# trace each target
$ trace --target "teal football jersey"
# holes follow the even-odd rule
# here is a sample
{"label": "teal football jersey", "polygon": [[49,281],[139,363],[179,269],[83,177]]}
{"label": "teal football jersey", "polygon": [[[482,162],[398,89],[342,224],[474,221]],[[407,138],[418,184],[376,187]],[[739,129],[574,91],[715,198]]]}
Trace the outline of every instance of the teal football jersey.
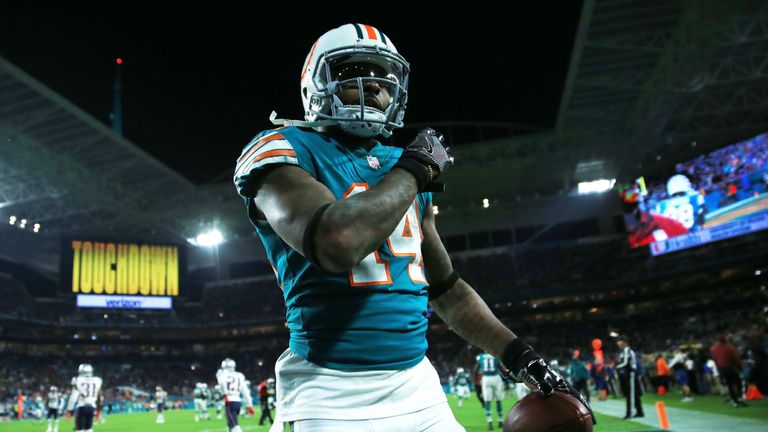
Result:
{"label": "teal football jersey", "polygon": [[338,201],[376,186],[399,159],[403,149],[378,143],[369,151],[362,148],[349,149],[330,136],[310,129],[286,127],[260,133],[245,147],[237,163],[234,179],[238,192],[245,200],[249,216],[265,247],[269,259],[274,268],[285,299],[290,340],[289,347],[295,353],[320,366],[344,370],[401,369],[417,365],[425,355],[428,306],[428,293],[421,252],[422,235],[421,224],[425,209],[431,204],[431,193],[420,193],[385,243],[346,273],[333,273],[317,268],[281,239],[266,222],[255,217],[253,199],[255,179],[267,169],[277,164],[293,165],[301,168],[328,188]]}
{"label": "teal football jersey", "polygon": [[655,211],[660,214],[678,221],[688,230],[694,230],[698,228],[697,223],[699,216],[703,210],[704,202],[704,197],[696,191],[684,196],[674,197],[664,200],[656,204]]}
{"label": "teal football jersey", "polygon": [[487,353],[482,353],[476,357],[476,361],[479,367],[479,369],[484,376],[490,376],[499,375],[499,369],[500,363],[498,359]]}

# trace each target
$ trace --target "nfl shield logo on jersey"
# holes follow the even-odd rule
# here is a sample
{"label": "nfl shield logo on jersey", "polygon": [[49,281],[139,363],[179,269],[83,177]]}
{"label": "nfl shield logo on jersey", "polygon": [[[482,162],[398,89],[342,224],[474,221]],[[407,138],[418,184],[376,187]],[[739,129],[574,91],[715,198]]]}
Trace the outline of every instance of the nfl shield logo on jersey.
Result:
{"label": "nfl shield logo on jersey", "polygon": [[372,169],[377,170],[381,168],[380,164],[378,160],[375,156],[370,156],[370,155],[366,157],[369,164],[369,165]]}

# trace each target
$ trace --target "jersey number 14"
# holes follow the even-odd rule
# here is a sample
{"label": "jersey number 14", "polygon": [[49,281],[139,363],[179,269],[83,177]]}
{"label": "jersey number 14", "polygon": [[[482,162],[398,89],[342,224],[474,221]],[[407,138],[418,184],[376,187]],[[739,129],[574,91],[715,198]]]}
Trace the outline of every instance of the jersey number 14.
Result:
{"label": "jersey number 14", "polygon": [[[418,205],[415,199],[393,232],[387,239],[387,245],[392,255],[396,257],[411,257],[408,266],[408,273],[412,282],[420,284],[427,284],[423,269],[423,262],[421,250],[422,234],[418,214]],[[379,251],[377,250],[367,256],[359,263],[350,270],[349,275],[350,285],[355,286],[384,285],[393,284],[388,261],[381,258]],[[354,183],[342,197],[346,198],[365,191],[369,188],[367,183]]]}

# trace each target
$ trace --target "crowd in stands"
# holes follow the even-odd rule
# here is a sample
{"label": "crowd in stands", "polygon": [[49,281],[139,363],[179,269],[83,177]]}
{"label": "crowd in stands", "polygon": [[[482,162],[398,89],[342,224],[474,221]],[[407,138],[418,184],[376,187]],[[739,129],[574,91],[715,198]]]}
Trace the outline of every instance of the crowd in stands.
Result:
{"label": "crowd in stands", "polygon": [[[650,259],[647,255],[630,250],[623,239],[617,238],[583,244],[577,243],[496,249],[491,253],[464,253],[453,258],[455,269],[497,310],[507,303],[541,305],[543,298],[550,298],[550,302],[572,302],[603,298],[613,291],[626,296],[646,284],[676,284],[675,279],[697,273],[706,274],[724,273],[722,267],[732,262],[756,259],[768,252],[768,234],[761,232],[675,254]],[[217,282],[206,287],[198,301],[182,298],[174,299],[173,310],[151,312],[90,310],[77,308],[72,297],[34,298],[14,279],[0,278],[0,296],[11,301],[0,302],[0,330],[3,320],[21,320],[72,328],[115,328],[184,327],[212,325],[239,325],[245,323],[280,323],[284,321],[285,309],[282,292],[271,274],[259,277]]]}
{"label": "crowd in stands", "polygon": [[[655,392],[660,385],[670,386],[659,376],[656,364],[660,356],[670,364],[676,353],[684,353],[686,362],[682,363],[694,394],[720,394],[725,390],[719,383],[717,368],[712,366],[711,348],[719,335],[726,336],[740,354],[739,372],[746,382],[754,382],[758,370],[768,369],[768,314],[764,308],[768,301],[765,290],[740,298],[735,292],[733,298],[721,300],[717,307],[705,304],[689,306],[682,312],[673,305],[666,310],[644,312],[608,322],[598,317],[580,320],[578,325],[560,320],[535,321],[503,316],[505,323],[532,342],[546,359],[556,360],[565,376],[575,350],[581,351],[581,359],[592,365],[592,339],[603,339],[608,393],[618,393],[616,372],[613,368],[618,352],[611,334],[613,330],[629,335],[642,363],[641,367],[647,391]],[[106,355],[95,359],[53,354],[36,358],[24,354],[6,355],[0,363],[0,403],[13,403],[20,392],[31,401],[37,393],[43,394],[50,384],[66,390],[79,362],[86,361],[93,363],[97,375],[104,377],[105,402],[114,404],[115,410],[124,410],[133,404],[147,402],[147,396],[156,385],[162,385],[174,399],[189,398],[196,382],[203,381],[213,384],[215,373],[222,358],[230,355],[238,361],[238,368],[255,384],[273,374],[274,362],[288,344],[285,335],[256,341],[191,349],[170,355],[141,352],[142,347],[133,347],[133,354]],[[478,350],[469,345],[448,329],[438,327],[429,333],[428,355],[445,383],[458,366],[472,371]],[[673,375],[669,381],[676,386],[676,379]]]}
{"label": "crowd in stands", "polygon": [[[643,360],[647,386],[652,390],[658,382],[655,364],[660,355],[669,362],[675,350],[684,350],[689,359],[693,392],[713,391],[709,350],[717,336],[726,334],[742,355],[742,375],[747,379],[768,351],[765,308],[768,304],[765,277],[756,265],[764,265],[768,234],[764,232],[736,238],[677,254],[653,258],[629,250],[622,238],[595,243],[511,248],[453,256],[457,271],[476,289],[510,328],[527,338],[546,357],[566,366],[577,348],[585,361],[590,359],[592,339],[602,338],[608,369],[617,352],[611,333],[627,334]],[[208,326],[227,332],[228,339],[206,344],[146,345],[131,343],[90,344],[98,350],[85,352],[82,345],[57,345],[57,341],[47,342],[47,352],[32,344],[39,352],[14,349],[8,341],[0,344],[0,403],[14,400],[18,392],[30,397],[53,384],[66,389],[80,361],[90,362],[104,379],[107,399],[125,405],[141,399],[139,395],[161,384],[174,397],[189,398],[197,380],[211,383],[221,359],[230,355],[238,361],[238,366],[255,384],[273,373],[274,362],[287,345],[282,292],[273,279],[253,277],[206,285],[199,302],[179,302],[172,311],[157,312],[78,310],[69,297],[35,299],[15,278],[0,273],[0,335],[19,336],[16,330],[34,321],[39,333],[27,333],[26,338],[44,337],[49,329],[73,328],[87,338],[92,328],[116,329],[121,334],[137,334],[138,330],[160,334],[167,329],[204,328]],[[477,351],[449,330],[433,314],[428,355],[445,381],[458,365],[471,370]],[[270,325],[282,331],[262,336],[252,335],[239,339],[229,330],[246,328],[243,324]],[[552,308],[576,303],[597,307]],[[675,289],[691,289],[693,294],[673,295]],[[606,302],[615,296],[623,301],[615,304]],[[747,275],[749,280],[742,283],[739,275]],[[631,296],[645,294],[644,300]]]}
{"label": "crowd in stands", "polygon": [[[715,210],[719,207],[765,192],[768,188],[768,134],[763,134],[750,139],[717,150],[684,163],[676,164],[676,173],[683,174],[691,181],[694,189],[699,191],[707,197],[707,206],[709,211]],[[666,189],[666,179],[656,179],[648,182],[649,195],[647,199],[648,207],[652,208],[660,201],[669,198]]]}

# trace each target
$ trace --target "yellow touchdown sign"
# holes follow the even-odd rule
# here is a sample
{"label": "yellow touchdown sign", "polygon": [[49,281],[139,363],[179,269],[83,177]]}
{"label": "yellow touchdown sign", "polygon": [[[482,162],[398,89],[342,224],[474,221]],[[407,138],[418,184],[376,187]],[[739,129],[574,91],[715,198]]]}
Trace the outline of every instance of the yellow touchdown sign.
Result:
{"label": "yellow touchdown sign", "polygon": [[179,284],[178,248],[174,246],[162,246],[141,244],[80,241],[71,241],[71,250],[73,258],[72,271],[72,292],[80,294],[120,294],[154,296],[178,296]]}

